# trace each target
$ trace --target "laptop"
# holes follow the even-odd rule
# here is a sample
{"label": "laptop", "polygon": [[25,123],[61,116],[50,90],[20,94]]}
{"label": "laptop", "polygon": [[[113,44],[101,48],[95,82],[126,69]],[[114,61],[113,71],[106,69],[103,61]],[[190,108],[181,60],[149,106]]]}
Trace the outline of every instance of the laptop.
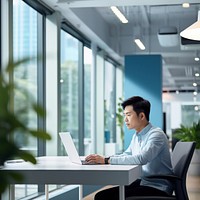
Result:
{"label": "laptop", "polygon": [[60,132],[59,134],[64,147],[66,151],[71,162],[74,163],[82,165],[88,164],[90,164],[85,161],[86,160],[81,160],[78,153],[72,138],[70,132]]}

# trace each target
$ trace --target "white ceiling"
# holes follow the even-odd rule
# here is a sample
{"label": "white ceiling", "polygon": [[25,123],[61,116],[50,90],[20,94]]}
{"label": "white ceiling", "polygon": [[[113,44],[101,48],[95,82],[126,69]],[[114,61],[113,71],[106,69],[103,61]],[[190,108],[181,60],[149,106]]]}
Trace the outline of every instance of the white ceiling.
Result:
{"label": "white ceiling", "polygon": [[[193,61],[197,53],[200,58],[200,44],[195,44],[188,46],[182,46],[179,34],[184,29],[193,23],[197,20],[197,14],[200,9],[200,1],[187,1],[191,3],[190,8],[182,8],[181,4],[186,1],[177,0],[56,0],[41,0],[55,10],[61,12],[62,16],[68,20],[72,25],[78,29],[95,44],[102,48],[107,49],[109,55],[119,62],[123,63],[123,59],[124,55],[137,54],[161,54],[163,58],[163,90],[179,90],[186,91],[195,89],[192,85],[193,81],[196,79],[200,88],[200,78],[194,78],[194,73],[198,71],[200,72],[200,62]],[[173,39],[177,40],[177,45],[170,47],[164,47],[159,43],[158,36],[158,32],[161,28],[176,27],[178,32],[178,33],[174,38],[170,35],[169,34],[162,36],[161,40],[165,42],[174,44]],[[115,17],[110,8],[113,5],[117,6],[130,22],[127,24],[123,24]],[[135,37],[140,37],[146,47],[146,51],[140,51],[133,41]]]}

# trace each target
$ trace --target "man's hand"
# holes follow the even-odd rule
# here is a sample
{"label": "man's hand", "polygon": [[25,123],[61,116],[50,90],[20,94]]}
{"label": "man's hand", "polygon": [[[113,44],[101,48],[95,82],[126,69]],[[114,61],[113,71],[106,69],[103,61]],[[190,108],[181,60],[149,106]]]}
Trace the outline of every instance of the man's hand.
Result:
{"label": "man's hand", "polygon": [[91,164],[105,164],[104,157],[97,154],[92,154],[90,155],[85,158],[86,162],[90,163]]}

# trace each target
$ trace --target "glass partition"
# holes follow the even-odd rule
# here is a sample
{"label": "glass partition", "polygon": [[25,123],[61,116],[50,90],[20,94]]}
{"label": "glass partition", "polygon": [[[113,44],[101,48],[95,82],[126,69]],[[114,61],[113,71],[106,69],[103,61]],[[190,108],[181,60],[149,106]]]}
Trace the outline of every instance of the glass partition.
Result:
{"label": "glass partition", "polygon": [[111,63],[107,61],[105,63],[105,77],[104,96],[104,111],[105,115],[104,118],[105,126],[104,124],[105,134],[105,143],[116,142],[116,135],[115,131],[116,127],[115,119],[116,107],[116,99],[115,82],[115,78],[116,74],[114,65]]}
{"label": "glass partition", "polygon": [[190,127],[194,122],[197,123],[200,119],[200,105],[196,104],[192,104],[194,105],[181,105],[181,114],[182,120],[181,124],[185,125],[183,126],[187,126]]}
{"label": "glass partition", "polygon": [[[61,58],[60,81],[60,132],[67,132],[67,131],[71,132],[73,138],[76,146],[78,150],[78,124],[79,126],[78,117],[78,113],[79,109],[78,104],[78,82],[79,54],[79,41],[66,32],[62,30],[61,31]],[[64,153],[62,148],[61,152]]]}

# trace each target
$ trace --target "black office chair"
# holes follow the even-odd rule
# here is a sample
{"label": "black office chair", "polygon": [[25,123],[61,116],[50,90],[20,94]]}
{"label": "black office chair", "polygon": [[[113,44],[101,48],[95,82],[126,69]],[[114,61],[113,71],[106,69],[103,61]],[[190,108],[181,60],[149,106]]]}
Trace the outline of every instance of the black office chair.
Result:
{"label": "black office chair", "polygon": [[174,171],[174,175],[157,175],[149,177],[158,179],[156,178],[166,179],[173,182],[175,185],[175,194],[171,196],[168,197],[164,196],[137,196],[127,197],[126,200],[154,200],[158,199],[163,200],[189,200],[186,187],[186,178],[188,169],[194,152],[196,144],[195,142],[177,142],[174,149],[172,153],[172,166]]}

